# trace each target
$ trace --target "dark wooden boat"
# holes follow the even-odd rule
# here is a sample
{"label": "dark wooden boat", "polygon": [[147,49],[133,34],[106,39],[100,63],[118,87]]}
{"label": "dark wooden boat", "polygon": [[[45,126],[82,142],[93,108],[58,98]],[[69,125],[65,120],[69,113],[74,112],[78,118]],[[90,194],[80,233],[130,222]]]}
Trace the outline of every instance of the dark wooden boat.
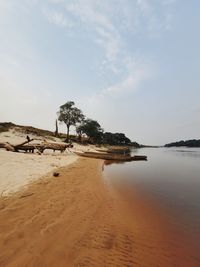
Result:
{"label": "dark wooden boat", "polygon": [[117,154],[125,155],[126,154],[130,154],[130,149],[110,149],[106,150],[96,150],[102,153]]}
{"label": "dark wooden boat", "polygon": [[132,161],[147,160],[147,156],[140,155],[132,156],[126,155],[112,154],[104,153],[90,152],[86,152],[82,153],[76,152],[77,155],[85,157],[101,159],[105,160],[120,161]]}

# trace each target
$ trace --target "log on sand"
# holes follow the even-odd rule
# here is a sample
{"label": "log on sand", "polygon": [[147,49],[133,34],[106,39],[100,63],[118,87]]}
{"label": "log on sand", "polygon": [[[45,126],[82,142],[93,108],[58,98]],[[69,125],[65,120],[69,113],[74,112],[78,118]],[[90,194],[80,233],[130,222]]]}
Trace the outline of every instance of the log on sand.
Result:
{"label": "log on sand", "polygon": [[7,151],[18,152],[18,147],[24,146],[26,144],[34,140],[35,139],[30,139],[28,135],[27,137],[27,141],[24,141],[24,142],[17,145],[13,145],[8,142],[4,143],[0,143],[0,148],[5,148]]}
{"label": "log on sand", "polygon": [[8,151],[16,152],[15,151],[15,150],[14,146],[9,143],[0,143],[0,148],[4,148]]}
{"label": "log on sand", "polygon": [[61,153],[65,151],[67,147],[68,148],[70,148],[73,146],[69,144],[64,145],[66,144],[53,143],[45,142],[46,143],[38,144],[26,145],[18,146],[17,148],[18,152],[20,150],[25,151],[34,152],[35,148],[36,149],[41,153],[43,153],[46,149],[50,149],[54,151],[59,150]]}
{"label": "log on sand", "polygon": [[46,141],[40,144],[27,144],[34,140],[35,139],[30,139],[27,135],[27,141],[24,142],[16,145],[13,145],[7,142],[8,143],[0,143],[0,148],[3,148],[7,150],[7,151],[18,152],[20,151],[31,152],[33,153],[35,149],[38,150],[39,153],[43,153],[45,149],[57,150],[61,151],[61,153],[65,151],[67,149],[65,148],[70,148],[74,146],[70,144],[69,144],[51,143]]}

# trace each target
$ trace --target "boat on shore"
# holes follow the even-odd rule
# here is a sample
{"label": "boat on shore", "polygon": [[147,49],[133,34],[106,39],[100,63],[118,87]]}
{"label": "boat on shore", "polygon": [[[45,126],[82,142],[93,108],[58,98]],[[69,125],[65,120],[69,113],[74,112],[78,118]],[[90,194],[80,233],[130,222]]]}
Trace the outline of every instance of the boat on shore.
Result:
{"label": "boat on shore", "polygon": [[102,150],[102,149],[97,150],[98,152],[105,153],[114,154],[118,154],[125,155],[130,154],[130,148],[108,148],[110,149],[106,149]]}
{"label": "boat on shore", "polygon": [[136,156],[124,155],[115,154],[92,152],[77,152],[75,153],[79,156],[93,158],[101,159],[105,160],[120,161],[141,161],[139,160],[143,161],[147,160],[147,156],[143,155],[134,155]]}

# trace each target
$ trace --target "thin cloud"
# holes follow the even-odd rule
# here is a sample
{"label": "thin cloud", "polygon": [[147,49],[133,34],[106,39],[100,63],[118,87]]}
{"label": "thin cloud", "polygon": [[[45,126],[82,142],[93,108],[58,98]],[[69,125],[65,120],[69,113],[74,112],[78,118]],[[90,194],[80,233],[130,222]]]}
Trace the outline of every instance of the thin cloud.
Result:
{"label": "thin cloud", "polygon": [[[84,24],[86,28],[95,31],[96,37],[92,36],[91,40],[95,42],[104,52],[104,59],[101,68],[109,70],[116,74],[120,73],[121,66],[124,59],[124,57],[130,56],[127,47],[127,36],[134,34],[139,34],[146,29],[146,33],[152,38],[158,38],[162,32],[170,29],[170,27],[172,16],[170,12],[170,7],[177,0],[163,0],[157,3],[151,0],[117,0],[119,1],[112,0],[108,2],[104,0],[100,1],[96,0],[50,0],[51,3],[62,8],[67,13],[64,15],[74,18],[74,27],[79,20],[83,26]],[[51,21],[62,25],[66,23],[63,16],[57,14],[51,17]]]}
{"label": "thin cloud", "polygon": [[72,28],[73,24],[62,12],[56,11],[44,10],[44,13],[50,23],[54,24],[61,27]]}
{"label": "thin cloud", "polygon": [[148,78],[149,78],[149,74],[147,73],[145,69],[139,69],[137,70],[132,72],[128,74],[128,75],[125,79],[120,82],[109,87],[102,92],[105,94],[115,94],[124,93],[132,91],[136,91],[139,87],[142,82]]}
{"label": "thin cloud", "polygon": [[102,90],[100,94],[103,97],[120,95],[129,92],[135,92],[139,89],[143,82],[154,77],[154,66],[150,62],[146,63],[142,62],[139,62],[134,59],[127,58],[124,63],[127,67],[127,73],[124,78],[120,81]]}
{"label": "thin cloud", "polygon": [[106,67],[115,72],[116,68],[116,62],[120,53],[120,49],[122,48],[122,39],[120,34],[116,26],[112,21],[109,16],[112,12],[111,6],[105,5],[105,1],[96,1],[87,0],[83,1],[73,1],[65,6],[67,11],[74,15],[81,20],[82,24],[83,23],[95,31],[96,35],[94,42],[100,46],[104,50],[105,54]]}

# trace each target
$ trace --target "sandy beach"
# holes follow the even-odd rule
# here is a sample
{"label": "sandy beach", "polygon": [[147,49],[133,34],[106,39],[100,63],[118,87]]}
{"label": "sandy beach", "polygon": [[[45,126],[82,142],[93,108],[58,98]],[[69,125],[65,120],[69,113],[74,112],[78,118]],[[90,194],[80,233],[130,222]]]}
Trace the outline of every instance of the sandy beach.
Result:
{"label": "sandy beach", "polygon": [[41,178],[48,173],[52,173],[55,170],[61,167],[69,165],[77,160],[77,156],[72,154],[66,155],[54,154],[56,155],[42,155],[32,154],[18,153],[8,152],[0,149],[0,168],[1,172],[0,179],[0,195],[3,196],[11,194],[21,189],[26,186],[30,183],[36,180]]}
{"label": "sandy beach", "polygon": [[8,0],[0,0],[0,267],[200,267],[200,83],[199,79],[200,61],[199,45],[200,1],[156,0]]}
{"label": "sandy beach", "polygon": [[[82,146],[78,144],[74,144],[74,147],[69,150],[69,149],[62,153],[60,151],[52,152],[52,150],[47,150],[41,155],[34,153],[15,153],[7,151],[4,149],[0,150],[0,196],[5,196],[17,191],[28,185],[32,182],[37,180],[41,178],[49,173],[50,175],[56,170],[61,167],[70,165],[78,159],[78,156],[73,152],[91,151],[95,151],[95,146]],[[16,127],[8,131],[0,133],[0,142],[8,142],[15,145],[24,142],[26,139],[27,134],[23,133],[19,128]],[[31,144],[44,142],[44,140],[53,143],[65,144],[59,138],[47,136],[37,136],[29,133],[29,137],[35,139]]]}
{"label": "sandy beach", "polygon": [[182,240],[183,236],[169,226],[164,215],[137,194],[132,198],[131,204],[114,188],[108,186],[102,178],[102,161],[93,159],[80,159],[71,165],[59,169],[60,177],[47,176],[31,184],[28,188],[17,192],[10,197],[2,197],[0,201],[0,267],[49,266],[129,266],[152,267],[156,266],[169,267],[173,266],[188,267],[197,266],[195,260],[187,253],[190,248],[189,243]]}

